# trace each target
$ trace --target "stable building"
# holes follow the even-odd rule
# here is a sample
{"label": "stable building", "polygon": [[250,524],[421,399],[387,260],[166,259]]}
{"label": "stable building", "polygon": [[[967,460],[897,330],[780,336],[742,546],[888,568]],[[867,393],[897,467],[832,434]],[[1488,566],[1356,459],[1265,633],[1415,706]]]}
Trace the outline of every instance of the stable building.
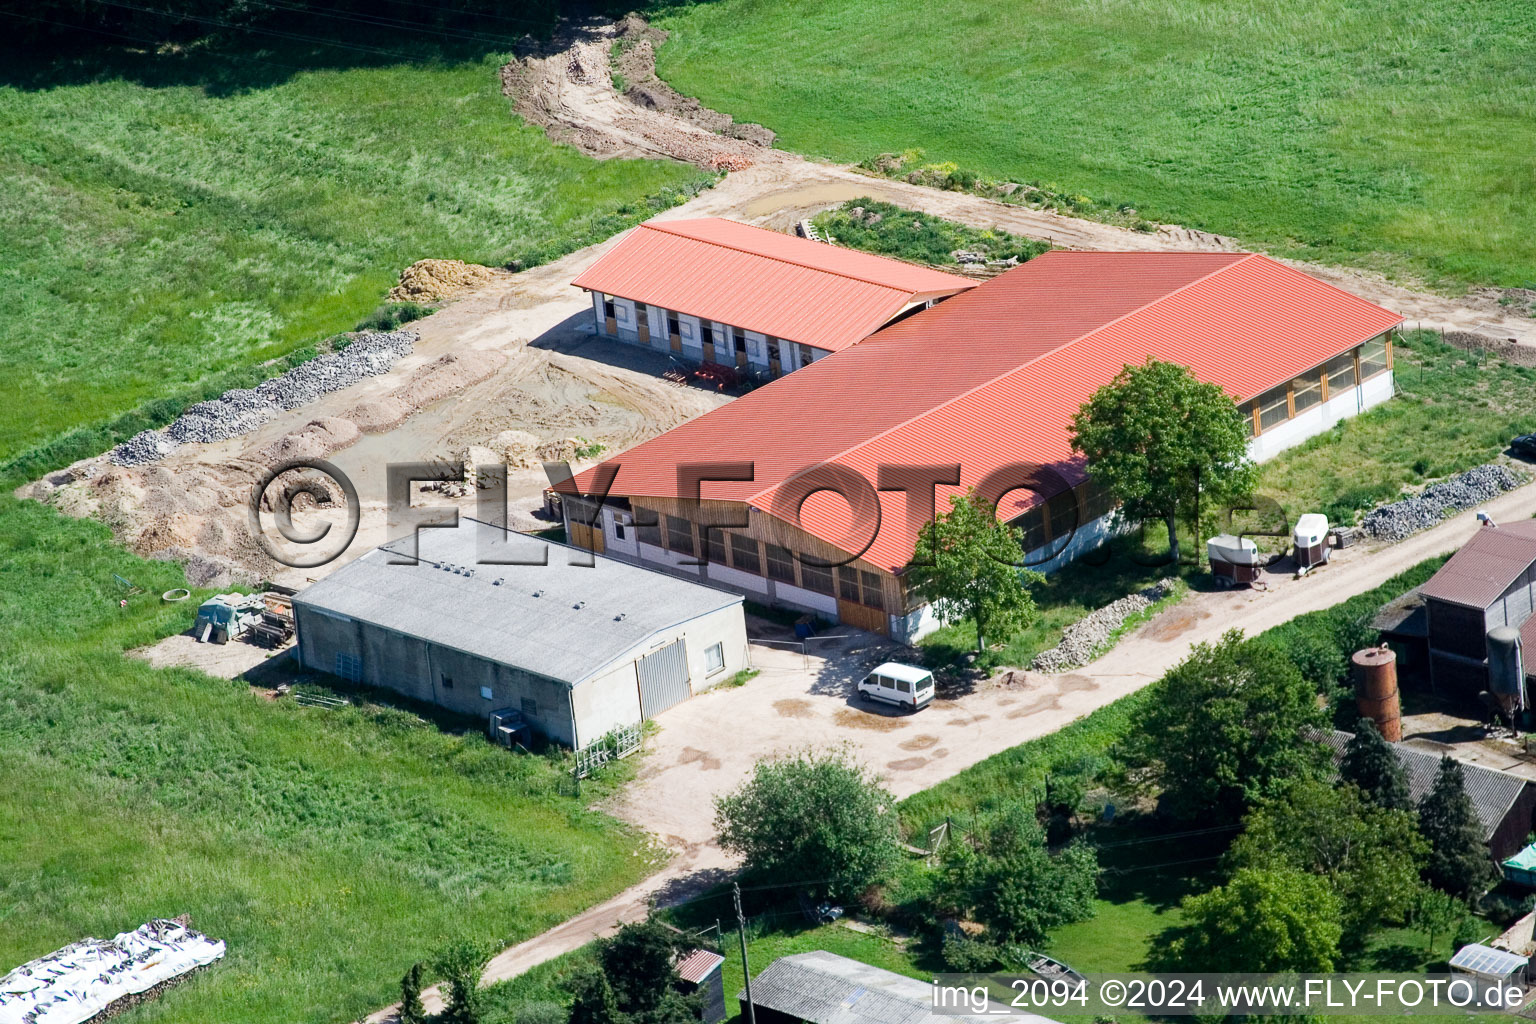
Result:
{"label": "stable building", "polygon": [[1070,445],[1070,419],[1088,397],[1124,367],[1152,358],[1187,365],[1199,379],[1221,385],[1250,424],[1250,454],[1262,460],[1392,396],[1392,335],[1400,316],[1262,255],[1241,253],[1112,253],[1057,250],[880,330],[865,340],[612,458],[562,489],[567,523],[591,525],[592,541],[611,556],[658,567],[779,605],[912,642],[938,626],[933,612],[910,594],[903,578],[922,524],[971,486],[998,503],[998,516],[1021,529],[1028,565],[1048,572],[1103,544],[1114,533],[1113,504],[1092,482]]}
{"label": "stable building", "polygon": [[1536,598],[1536,521],[1520,520],[1498,525],[1486,521],[1428,582],[1384,608],[1373,623],[1385,640],[1398,650],[1413,674],[1443,695],[1473,700],[1484,690],[1514,691],[1519,684],[1509,679],[1504,687],[1494,687],[1490,678],[1491,658],[1527,687],[1536,686]]}
{"label": "stable building", "polygon": [[924,267],[718,218],[652,221],[639,225],[572,283],[590,293],[597,334],[666,352],[686,362],[726,364],[755,377],[775,378],[855,344],[891,321],[976,286],[974,281]]}
{"label": "stable building", "polygon": [[613,731],[638,724],[748,667],[748,650],[741,596],[462,517],[456,527],[423,529],[413,536],[372,550],[293,597],[299,656],[303,666],[476,717],[511,708],[547,738],[579,750]]}

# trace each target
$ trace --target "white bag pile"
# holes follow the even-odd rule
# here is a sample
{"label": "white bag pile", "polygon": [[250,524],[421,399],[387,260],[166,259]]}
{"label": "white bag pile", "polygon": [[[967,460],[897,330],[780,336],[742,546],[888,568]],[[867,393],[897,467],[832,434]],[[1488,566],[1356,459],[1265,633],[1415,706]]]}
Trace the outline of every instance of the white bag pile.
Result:
{"label": "white bag pile", "polygon": [[0,1024],[79,1024],[99,1014],[114,1003],[145,992],[224,957],[225,944],[171,920],[154,920],[131,932],[119,934],[113,940],[84,939],[17,968],[0,980]]}

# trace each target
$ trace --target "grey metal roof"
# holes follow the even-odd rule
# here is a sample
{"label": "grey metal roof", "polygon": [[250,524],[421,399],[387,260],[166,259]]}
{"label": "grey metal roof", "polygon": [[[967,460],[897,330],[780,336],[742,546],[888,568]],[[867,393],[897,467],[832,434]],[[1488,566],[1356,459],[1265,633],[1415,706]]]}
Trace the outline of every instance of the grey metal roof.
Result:
{"label": "grey metal roof", "polygon": [[1370,623],[1372,629],[1402,637],[1426,637],[1428,632],[1428,614],[1424,598],[1418,588],[1414,588],[1385,605],[1380,609]]}
{"label": "grey metal roof", "polygon": [[[1050,1019],[1030,1014],[961,1016],[933,1011],[933,985],[824,951],[815,951],[780,957],[752,979],[752,994],[754,1003],[814,1024],[955,1024],[959,1022],[1002,1021],[1035,1024],[1055,1024]],[[737,997],[745,999],[745,989]]]}
{"label": "grey metal roof", "polygon": [[[654,635],[705,614],[743,602],[740,596],[462,517],[458,527],[419,531],[419,561],[414,565],[389,563],[411,552],[411,540],[396,541],[369,552],[294,597],[296,607],[358,620],[574,685],[601,670]],[[547,550],[547,565],[476,564],[482,558],[536,560]],[[594,560],[593,566],[571,565],[572,558]]]}
{"label": "grey metal roof", "polygon": [[1421,589],[1425,596],[1472,608],[1485,608],[1492,603],[1536,562],[1536,521],[1513,521],[1500,526],[1482,526],[1468,540]]}
{"label": "grey metal roof", "polygon": [[[1471,800],[1483,829],[1484,841],[1490,839],[1528,783],[1524,778],[1462,761],[1464,788]],[[1399,744],[1391,745],[1407,776],[1411,798],[1417,803],[1432,787],[1439,768],[1441,755]],[[1322,737],[1334,752],[1336,761],[1341,760],[1352,734],[1339,730],[1333,730]]]}

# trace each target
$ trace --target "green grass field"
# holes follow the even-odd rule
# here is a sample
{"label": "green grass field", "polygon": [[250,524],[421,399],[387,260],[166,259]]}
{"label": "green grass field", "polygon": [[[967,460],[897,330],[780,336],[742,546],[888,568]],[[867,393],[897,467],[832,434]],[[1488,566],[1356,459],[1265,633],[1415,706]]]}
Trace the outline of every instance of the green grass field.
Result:
{"label": "green grass field", "polygon": [[656,4],[658,22],[673,34],[659,52],[659,72],[678,89],[734,116],[770,126],[785,148],[850,162],[911,148],[990,177],[1045,184],[1113,206],[1128,204],[1145,217],[1221,232],[1284,254],[1403,272],[1446,284],[1470,281],[1529,287],[1536,281],[1536,167],[1529,158],[1536,141],[1536,20],[1521,0],[1330,0],[1289,6],[1250,0],[1219,4],[1187,0],[1008,0],[988,5],[952,0],[719,0],[713,3]]}
{"label": "green grass field", "polygon": [[499,55],[439,64],[341,67],[290,75],[260,86],[145,85],[129,74],[76,83],[0,87],[0,291],[0,456],[188,388],[211,374],[271,358],[351,327],[378,304],[405,265],[428,256],[494,264],[538,262],[601,239],[675,200],[678,189],[701,181],[694,169],[659,161],[591,161],[517,119],[499,89]]}
{"label": "green grass field", "polygon": [[[475,730],[460,732],[402,710],[371,704],[331,712],[264,700],[243,681],[228,682],[185,670],[156,670],[120,652],[186,627],[190,604],[163,605],[158,594],[183,582],[176,565],[140,561],[116,548],[100,525],[62,519],[49,509],[6,497],[0,508],[0,818],[0,966],[5,969],[86,935],[109,936],[152,917],[191,913],[195,925],[230,944],[225,962],[133,1014],[136,1021],[344,1021],[394,999],[396,981],[410,963],[461,937],[499,946],[533,935],[640,878],[653,864],[644,840],[585,805],[612,790],[616,777],[586,788],[577,802],[557,761],[492,748]],[[114,572],[147,589],[121,610]]]}

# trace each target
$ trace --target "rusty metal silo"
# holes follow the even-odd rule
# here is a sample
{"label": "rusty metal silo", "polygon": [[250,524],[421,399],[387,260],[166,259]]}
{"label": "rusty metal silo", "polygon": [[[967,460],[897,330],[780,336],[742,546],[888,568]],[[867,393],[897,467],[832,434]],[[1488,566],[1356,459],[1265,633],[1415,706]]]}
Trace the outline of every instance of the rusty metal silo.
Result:
{"label": "rusty metal silo", "polygon": [[1400,701],[1397,680],[1395,652],[1384,645],[1357,651],[1352,657],[1356,681],[1356,695],[1357,707],[1361,715],[1372,720],[1383,737],[1390,742],[1398,742],[1402,738]]}

